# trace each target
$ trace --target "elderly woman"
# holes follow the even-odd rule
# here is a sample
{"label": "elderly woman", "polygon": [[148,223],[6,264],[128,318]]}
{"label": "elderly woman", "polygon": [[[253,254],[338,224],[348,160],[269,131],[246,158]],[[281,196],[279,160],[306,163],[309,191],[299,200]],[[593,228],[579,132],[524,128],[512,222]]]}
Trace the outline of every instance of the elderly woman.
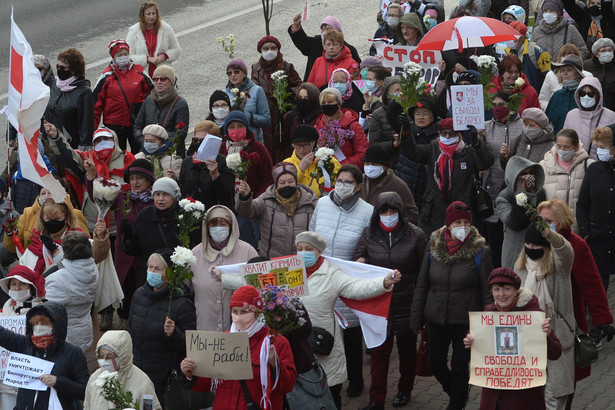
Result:
{"label": "elderly woman", "polygon": [[319,89],[314,85],[310,83],[304,83],[299,86],[295,101],[295,105],[293,109],[284,114],[284,131],[286,139],[292,136],[294,130],[298,125],[305,124],[313,126],[321,112],[319,99],[320,93]]}
{"label": "elderly woman", "polygon": [[[263,143],[263,128],[271,126],[271,116],[266,94],[262,87],[254,83],[248,76],[247,67],[244,61],[238,58],[231,59],[226,67],[226,73],[228,80],[225,90],[231,104],[230,111],[237,110],[244,112],[249,121],[249,126],[254,132],[255,138],[258,142]],[[244,93],[243,97],[239,94]]]}
{"label": "elderly woman", "polygon": [[329,73],[338,68],[343,68],[352,74],[352,80],[358,79],[358,68],[359,64],[354,60],[350,50],[344,43],[344,35],[339,31],[335,29],[331,29],[326,31],[322,40],[324,49],[321,57],[317,58],[312,67],[307,81],[319,88],[326,86],[330,78]]}
{"label": "elderly woman", "polygon": [[321,255],[329,245],[319,233],[307,231],[296,236],[295,241],[297,248],[297,254],[303,256],[307,273],[310,295],[302,298],[306,309],[309,314],[313,326],[321,327],[334,336],[333,348],[329,355],[315,355],[324,368],[333,398],[338,409],[341,409],[341,393],[342,384],[347,378],[344,350],[341,331],[333,311],[337,298],[341,296],[356,299],[365,299],[379,295],[391,290],[393,284],[399,282],[401,278],[398,271],[388,274],[383,278],[378,278],[363,280],[352,278],[335,266]]}
{"label": "elderly woman", "polygon": [[[509,312],[528,311],[541,311],[538,300],[531,290],[521,287],[521,278],[513,271],[507,268],[496,268],[490,274],[488,280],[489,290],[493,297],[495,303],[486,306],[485,311]],[[480,410],[487,410],[492,409],[513,410],[522,407],[540,410],[546,409],[544,398],[544,385],[528,389],[512,390],[482,388]],[[556,361],[562,354],[562,345],[551,328],[551,318],[545,318],[542,324],[542,331],[546,334],[547,344],[547,359]],[[469,333],[463,341],[466,349],[471,348],[474,340],[473,336]]]}
{"label": "elderly woman", "polygon": [[[492,269],[491,252],[484,239],[472,224],[472,211],[464,202],[456,201],[447,206],[445,225],[433,232],[430,237],[429,250],[425,252],[414,294],[410,319],[410,326],[416,333],[427,324],[429,330],[428,347],[429,367],[449,398],[449,409],[461,409],[465,407],[469,385],[469,352],[463,348],[463,338],[467,335],[469,324],[468,311],[481,311],[493,301],[487,287],[487,279]],[[453,350],[450,369],[447,362],[450,344]]]}
{"label": "elderly woman", "polygon": [[271,258],[295,254],[296,250],[293,243],[293,239],[298,233],[307,230],[318,199],[312,190],[304,185],[297,183],[297,169],[294,164],[287,162],[280,162],[273,168],[272,175],[274,182],[265,192],[256,199],[252,198],[250,187],[246,181],[240,181],[239,190],[239,200],[235,206],[240,215],[246,218],[258,220],[260,225],[260,238],[259,249],[260,255]]}
{"label": "elderly woman", "polygon": [[521,116],[524,110],[531,107],[540,108],[537,92],[529,83],[529,81],[523,72],[523,65],[520,59],[514,55],[507,55],[502,59],[498,65],[498,75],[493,79],[493,83],[497,91],[504,90],[512,94],[523,94],[521,101],[521,107],[518,111]]}
{"label": "elderly woman", "polygon": [[318,118],[314,126],[318,131],[320,135],[318,145],[327,147],[335,150],[335,157],[342,165],[349,164],[353,164],[362,169],[363,164],[362,160],[369,145],[365,134],[361,126],[358,121],[358,114],[354,111],[347,108],[342,108],[343,101],[341,93],[336,88],[325,88],[320,95],[320,101],[322,113]]}
{"label": "elderly woman", "polygon": [[544,112],[537,108],[529,108],[524,111],[522,116],[523,124],[523,128],[522,132],[508,143],[503,143],[500,149],[500,164],[502,169],[506,169],[507,164],[509,159],[515,156],[521,157],[537,163],[543,159],[545,154],[552,148],[555,137],[548,118]]}
{"label": "elderly woman", "polygon": [[545,110],[545,112],[556,134],[562,129],[568,113],[572,110],[578,107],[575,95],[580,82],[584,77],[582,70],[583,62],[579,56],[572,54],[566,57],[559,63],[553,63],[554,70],[562,87],[553,93]]}
{"label": "elderly woman", "polygon": [[100,368],[91,375],[86,388],[84,406],[84,410],[90,410],[103,409],[110,405],[100,393],[100,388],[95,385],[97,379],[103,371],[112,372],[117,372],[117,377],[123,389],[132,393],[133,401],[141,405],[143,396],[150,395],[154,397],[154,406],[151,410],[162,410],[152,382],[146,373],[133,364],[133,345],[131,335],[122,329],[105,332],[98,342],[96,349],[96,355]]}
{"label": "elderly woman", "polygon": [[594,130],[593,141],[597,148],[597,153],[599,160],[588,167],[579,194],[576,214],[580,236],[586,240],[592,252],[601,275],[604,288],[608,290],[610,275],[615,274],[615,244],[612,240],[612,232],[615,228],[615,223],[611,217],[612,208],[615,201],[615,151],[612,128],[608,127]]}
{"label": "elderly woman", "polygon": [[[157,397],[164,397],[168,378],[174,368],[179,370],[179,363],[186,353],[185,331],[195,329],[196,325],[195,307],[191,299],[188,289],[173,289],[172,295],[166,274],[166,268],[173,268],[171,260],[171,250],[164,248],[152,253],[147,260],[147,282],[137,290],[133,296],[129,319],[129,328],[133,343],[134,365],[149,375],[154,385]],[[172,296],[172,304],[168,303]],[[170,315],[168,310],[170,306]]]}
{"label": "elderly woman", "polygon": [[79,348],[66,340],[68,320],[66,310],[63,305],[53,302],[45,302],[30,309],[26,316],[26,335],[20,335],[0,326],[0,346],[12,352],[23,354],[53,362],[54,364],[50,374],[42,374],[39,378],[41,382],[47,386],[48,390],[40,391],[19,388],[17,395],[16,409],[36,408],[47,409],[50,403],[51,388],[55,389],[62,409],[74,409],[76,400],[83,400],[89,375],[85,356]]}
{"label": "elderly woman", "polygon": [[362,114],[362,109],[365,99],[359,88],[356,86],[352,80],[351,74],[344,68],[338,68],[334,69],[328,82],[328,87],[337,89],[340,93],[342,97],[342,108],[346,108],[351,109],[358,114]]}
{"label": "elderly woman", "polygon": [[128,43],[133,51],[132,57],[134,62],[146,68],[148,74],[151,78],[158,65],[172,63],[178,59],[181,52],[181,48],[176,38],[174,31],[170,25],[161,20],[160,13],[157,3],[153,1],[147,1],[139,7],[139,22],[130,27],[126,38]]}
{"label": "elderly woman", "polygon": [[572,128],[577,132],[579,139],[588,153],[590,158],[597,160],[597,146],[593,143],[592,136],[593,131],[599,127],[604,127],[615,122],[615,112],[605,107],[604,106],[604,100],[603,89],[598,78],[591,77],[582,79],[575,93],[575,99],[579,108],[575,108],[569,112],[564,123],[564,128]]}
{"label": "elderly woman", "polygon": [[532,32],[532,40],[539,46],[546,50],[549,54],[553,56],[557,55],[561,47],[567,43],[572,43],[580,50],[582,59],[588,58],[590,54],[583,38],[576,27],[570,24],[567,18],[563,16],[564,8],[561,0],[546,0],[542,5],[542,14],[543,18],[537,22]]}
{"label": "elderly woman", "polygon": [[394,192],[383,192],[378,195],[369,226],[364,229],[352,257],[355,260],[393,269],[400,269],[401,280],[394,288],[390,304],[386,339],[383,344],[371,350],[371,370],[370,405],[362,408],[383,410],[387,391],[387,378],[390,358],[393,347],[393,339],[397,338],[397,349],[399,356],[399,368],[400,378],[398,382],[397,393],[393,401],[393,407],[403,407],[410,399],[410,395],[414,384],[416,352],[416,336],[409,327],[410,307],[414,289],[427,244],[427,238],[422,230],[409,221],[406,215],[405,206],[400,196]]}
{"label": "elderly woman", "polygon": [[155,179],[165,176],[177,180],[179,176],[182,162],[182,158],[178,156],[168,152],[173,145],[173,141],[170,141],[166,129],[157,124],[151,124],[143,128],[143,140],[140,152],[135,155],[135,159],[147,159],[152,165]]}
{"label": "elderly woman", "polygon": [[95,129],[94,118],[94,101],[92,92],[90,88],[90,81],[85,78],[85,61],[80,51],[75,48],[69,48],[58,55],[57,69],[55,86],[50,87],[51,94],[45,115],[45,119],[59,129],[63,131],[72,148],[87,149],[92,148],[92,135]]}
{"label": "elderly woman", "polygon": [[536,295],[541,309],[545,312],[547,318],[551,318],[551,326],[562,346],[562,356],[557,360],[548,360],[547,367],[547,378],[545,390],[545,400],[549,408],[564,408],[569,394],[573,394],[575,385],[574,358],[574,337],[563,320],[567,320],[574,328],[576,323],[573,308],[573,301],[570,274],[574,258],[574,252],[572,246],[563,236],[547,227],[540,232],[537,228],[535,223],[530,223],[523,238],[523,247],[518,257],[514,267],[515,272],[521,277],[523,285]]}
{"label": "elderly woman", "polygon": [[396,29],[397,33],[397,38],[400,45],[409,46],[416,46],[423,36],[424,32],[424,28],[421,23],[421,19],[416,12],[410,12],[402,16]]}

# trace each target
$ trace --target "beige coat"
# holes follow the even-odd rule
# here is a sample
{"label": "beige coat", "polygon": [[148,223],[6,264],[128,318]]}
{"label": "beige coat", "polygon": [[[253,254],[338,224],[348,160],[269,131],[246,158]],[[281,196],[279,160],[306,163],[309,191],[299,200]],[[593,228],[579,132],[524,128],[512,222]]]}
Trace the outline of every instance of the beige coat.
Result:
{"label": "beige coat", "polygon": [[[167,175],[165,173],[169,168],[173,171],[175,175],[172,179],[178,180],[181,168],[182,158],[176,155],[172,155],[165,154],[159,158],[160,163],[163,171],[163,175],[156,175],[156,179]],[[135,155],[135,159],[146,159],[152,163],[152,156],[147,156],[142,152],[140,152]],[[151,165],[154,166],[154,164]]]}

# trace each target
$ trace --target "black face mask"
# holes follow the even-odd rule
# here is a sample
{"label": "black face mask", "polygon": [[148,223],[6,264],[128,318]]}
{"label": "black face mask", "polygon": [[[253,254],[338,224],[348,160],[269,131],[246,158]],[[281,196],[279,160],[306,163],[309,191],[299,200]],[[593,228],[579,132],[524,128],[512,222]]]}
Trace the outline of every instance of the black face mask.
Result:
{"label": "black face mask", "polygon": [[323,104],[320,106],[323,113],[327,116],[331,116],[335,114],[339,109],[339,106],[336,104]]}
{"label": "black face mask", "polygon": [[531,249],[526,246],[525,247],[525,252],[528,258],[535,260],[541,259],[544,255],[544,249],[542,248],[535,249]]}
{"label": "black face mask", "polygon": [[595,5],[588,8],[591,15],[595,17],[601,15],[601,7]]}
{"label": "black face mask", "polygon": [[72,76],[71,72],[68,70],[59,70],[59,68],[57,71],[57,75],[60,80],[66,80]]}
{"label": "black face mask", "polygon": [[297,111],[303,116],[305,116],[309,114],[313,109],[314,108],[310,106],[308,99],[297,99],[296,102]]}
{"label": "black face mask", "polygon": [[60,232],[64,227],[65,226],[65,222],[66,221],[62,220],[51,219],[51,220],[43,222],[43,226],[44,226],[48,233],[53,234]]}
{"label": "black face mask", "polygon": [[187,156],[192,156],[198,149],[202,141],[198,141],[200,142],[192,142],[189,147],[187,151]]}
{"label": "black face mask", "polygon": [[292,197],[297,191],[297,187],[295,186],[285,186],[279,189],[278,190],[278,194],[283,198],[288,199]]}

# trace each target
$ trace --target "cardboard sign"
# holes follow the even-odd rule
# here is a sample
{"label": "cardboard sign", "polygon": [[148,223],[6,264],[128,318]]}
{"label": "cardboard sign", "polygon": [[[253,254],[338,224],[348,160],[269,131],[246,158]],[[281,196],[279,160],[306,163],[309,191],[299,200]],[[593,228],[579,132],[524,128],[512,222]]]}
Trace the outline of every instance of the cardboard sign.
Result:
{"label": "cardboard sign", "polygon": [[33,390],[44,391],[48,388],[45,384],[41,382],[39,377],[43,374],[50,374],[55,363],[28,355],[15,353],[11,353],[9,357],[3,383],[6,385],[24,389]]}
{"label": "cardboard sign", "polygon": [[212,160],[216,160],[222,142],[222,138],[213,135],[207,134],[205,138],[201,143],[196,153],[196,159],[203,161]]}
{"label": "cardboard sign", "polygon": [[219,332],[186,330],[186,345],[187,357],[194,360],[197,366],[194,372],[195,376],[232,380],[244,380],[253,379],[248,332],[227,333]]}
{"label": "cardboard sign", "polygon": [[440,51],[426,50],[417,51],[415,46],[390,45],[380,41],[377,41],[372,43],[376,48],[378,57],[382,60],[384,66],[389,67],[393,69],[392,75],[401,75],[404,69],[404,64],[411,61],[420,65],[423,69],[422,74],[423,80],[435,87],[441,72],[438,67],[439,62],[443,59]]}
{"label": "cardboard sign", "polygon": [[260,289],[268,285],[281,287],[289,297],[301,297],[309,294],[307,284],[307,276],[304,263],[302,256],[293,255],[268,261],[246,264],[241,266],[241,274],[245,276],[246,283]]}
{"label": "cardboard sign", "polygon": [[[6,329],[14,332],[20,334],[25,335],[26,331],[26,315],[17,315],[15,316],[0,316],[0,326]],[[10,351],[0,347],[0,380],[4,379],[4,376],[10,354]]]}
{"label": "cardboard sign", "polygon": [[468,125],[472,125],[479,129],[484,129],[484,124],[485,120],[484,111],[483,86],[479,85],[459,85],[451,86],[450,91],[452,106],[451,105],[454,130],[461,131],[468,129]]}
{"label": "cardboard sign", "polygon": [[469,312],[470,326],[470,332],[474,339],[471,350],[470,373],[470,384],[494,389],[513,390],[526,389],[544,385],[546,381],[547,351],[547,343],[546,336],[541,327],[545,317],[544,312],[533,311],[503,313],[497,312]]}

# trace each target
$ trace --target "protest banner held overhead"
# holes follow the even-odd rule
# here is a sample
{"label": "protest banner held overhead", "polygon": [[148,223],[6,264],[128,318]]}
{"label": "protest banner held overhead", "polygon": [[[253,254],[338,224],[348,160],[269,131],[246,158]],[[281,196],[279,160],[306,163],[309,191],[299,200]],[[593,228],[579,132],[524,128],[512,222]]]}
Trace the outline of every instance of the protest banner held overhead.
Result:
{"label": "protest banner held overhead", "polygon": [[420,65],[423,69],[422,76],[425,81],[434,87],[440,75],[440,71],[437,64],[443,59],[440,51],[426,50],[417,51],[415,46],[390,45],[383,42],[372,42],[377,51],[377,55],[381,58],[384,66],[393,69],[392,75],[400,75],[404,69],[404,63],[413,62]]}

